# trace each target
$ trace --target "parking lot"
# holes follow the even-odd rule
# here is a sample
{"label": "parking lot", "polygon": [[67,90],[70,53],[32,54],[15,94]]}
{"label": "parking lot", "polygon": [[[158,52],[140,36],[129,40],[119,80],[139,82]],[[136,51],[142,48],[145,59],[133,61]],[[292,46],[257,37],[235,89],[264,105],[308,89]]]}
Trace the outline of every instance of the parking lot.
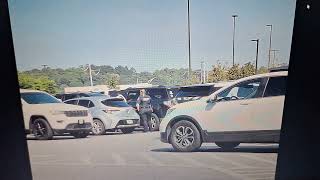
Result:
{"label": "parking lot", "polygon": [[44,141],[34,140],[32,136],[28,137],[29,152],[34,180],[60,180],[64,179],[85,180],[91,179],[92,180],[104,179],[121,180],[126,179],[130,180],[137,179],[151,180],[164,179],[190,180],[221,179],[256,179],[261,180],[274,179],[278,146],[273,144],[242,144],[234,150],[228,151],[222,150],[213,144],[204,144],[198,152],[188,153],[174,152],[173,148],[168,144],[161,143],[159,139],[159,132],[143,133],[137,131],[132,134],[127,134],[111,133],[101,136],[92,136],[82,139],[75,139],[70,136],[60,136],[51,141]]}

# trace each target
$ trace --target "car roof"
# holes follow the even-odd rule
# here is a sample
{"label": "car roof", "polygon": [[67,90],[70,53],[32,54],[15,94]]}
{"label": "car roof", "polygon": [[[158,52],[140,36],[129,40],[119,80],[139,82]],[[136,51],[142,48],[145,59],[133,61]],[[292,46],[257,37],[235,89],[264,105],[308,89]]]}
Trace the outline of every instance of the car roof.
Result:
{"label": "car roof", "polygon": [[66,101],[77,100],[85,100],[98,101],[112,99],[119,99],[121,98],[117,97],[103,96],[94,96],[90,97],[86,97],[74,98],[66,100]]}

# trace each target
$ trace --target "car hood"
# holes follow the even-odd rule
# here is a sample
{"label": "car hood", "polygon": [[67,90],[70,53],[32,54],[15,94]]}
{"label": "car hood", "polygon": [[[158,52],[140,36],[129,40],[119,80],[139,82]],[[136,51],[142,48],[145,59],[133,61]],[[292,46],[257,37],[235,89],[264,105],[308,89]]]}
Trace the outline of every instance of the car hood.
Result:
{"label": "car hood", "polygon": [[68,111],[75,111],[84,110],[88,110],[87,108],[75,105],[73,105],[62,103],[49,103],[47,104],[39,104],[31,105],[35,108],[43,109],[47,110],[51,110]]}

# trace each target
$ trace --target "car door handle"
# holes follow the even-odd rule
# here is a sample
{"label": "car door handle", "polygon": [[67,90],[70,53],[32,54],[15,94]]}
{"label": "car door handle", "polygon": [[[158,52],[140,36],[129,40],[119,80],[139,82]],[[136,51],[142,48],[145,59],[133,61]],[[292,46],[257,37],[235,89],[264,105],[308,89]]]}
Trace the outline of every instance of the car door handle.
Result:
{"label": "car door handle", "polygon": [[249,103],[240,103],[240,105],[249,105]]}

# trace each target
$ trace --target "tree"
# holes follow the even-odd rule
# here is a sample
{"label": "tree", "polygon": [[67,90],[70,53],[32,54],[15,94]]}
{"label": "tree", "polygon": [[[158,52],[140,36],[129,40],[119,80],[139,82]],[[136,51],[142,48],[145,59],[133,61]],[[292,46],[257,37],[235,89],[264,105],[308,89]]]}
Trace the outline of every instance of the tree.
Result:
{"label": "tree", "polygon": [[227,72],[227,79],[230,80],[236,80],[241,78],[242,76],[241,69],[239,64],[236,64],[230,68]]}
{"label": "tree", "polygon": [[49,79],[48,77],[44,76],[38,77],[31,75],[23,73],[19,73],[18,75],[19,83],[19,87],[25,89],[31,89],[44,91],[49,93],[54,94],[57,92],[57,86],[55,82],[55,81]]}
{"label": "tree", "polygon": [[223,81],[227,80],[227,75],[226,68],[221,66],[221,64],[219,64],[215,66],[214,65],[212,70],[208,72],[208,82],[214,82]]}
{"label": "tree", "polygon": [[247,77],[255,74],[255,66],[249,62],[249,63],[244,64],[241,68],[241,78],[243,77]]}
{"label": "tree", "polygon": [[107,81],[107,84],[109,88],[113,89],[117,88],[118,84],[119,86],[120,76],[117,74],[109,74]]}

